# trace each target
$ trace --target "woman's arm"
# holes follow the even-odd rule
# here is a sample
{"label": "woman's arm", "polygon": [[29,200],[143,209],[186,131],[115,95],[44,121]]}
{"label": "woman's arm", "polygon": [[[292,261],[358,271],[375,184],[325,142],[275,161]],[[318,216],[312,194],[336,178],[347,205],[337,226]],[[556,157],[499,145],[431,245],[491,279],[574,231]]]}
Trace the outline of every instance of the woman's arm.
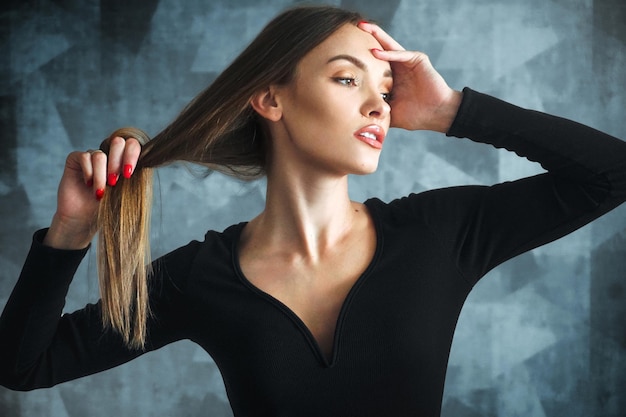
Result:
{"label": "woman's arm", "polygon": [[442,245],[467,281],[474,283],[494,267],[515,256],[564,236],[585,225],[626,201],[626,142],[575,122],[536,111],[527,110],[465,88],[463,101],[448,136],[467,137],[474,141],[510,150],[521,156],[540,163],[548,172],[534,176],[491,186],[461,186],[434,190],[411,196],[395,203],[401,205],[408,204],[409,209],[429,227],[433,236]]}
{"label": "woman's arm", "polygon": [[450,88],[423,53],[406,50],[375,24],[361,23],[360,28],[374,36],[384,49],[371,52],[377,57],[390,62],[394,77],[391,106],[392,126],[410,130],[429,129],[507,149],[542,165],[549,173],[489,187],[458,187],[434,191],[412,198],[413,209],[431,225],[434,233],[451,252],[452,258],[470,281],[475,281],[496,265],[521,253],[564,236],[614,208],[626,200],[626,143],[596,130],[572,121],[531,110],[527,110],[466,88],[462,94]]}
{"label": "woman's arm", "polygon": [[437,227],[454,232],[454,253],[462,269],[475,280],[497,265],[514,256],[559,238],[585,225],[626,201],[626,142],[576,122],[532,110],[527,110],[466,88],[462,105],[448,135],[463,138],[509,150],[532,161],[540,163],[548,173],[488,187],[465,187],[455,189],[456,195],[447,190],[432,194],[432,198],[450,207],[451,212],[446,223],[439,221]]}
{"label": "woman's arm", "polygon": [[35,234],[31,248],[17,283],[12,292],[0,318],[0,384],[11,389],[27,389],[36,387],[39,383],[38,378],[29,375],[29,370],[37,360],[45,361],[42,355],[56,330],[65,302],[65,296],[73,276],[87,250],[59,250],[42,245],[46,231],[42,230]]}
{"label": "woman's arm", "polygon": [[[142,351],[127,348],[117,333],[103,327],[101,303],[88,306],[74,313],[62,315],[66,295],[74,274],[87,250],[89,243],[97,231],[96,220],[99,202],[107,186],[115,186],[119,175],[131,176],[141,149],[138,140],[117,137],[110,140],[108,154],[100,151],[88,152],[72,152],[67,158],[57,197],[57,209],[49,229],[37,232],[20,276],[0,318],[0,384],[16,390],[27,390],[49,386],[116,366],[139,355]],[[183,305],[176,304],[181,297],[166,271],[176,271],[177,277],[185,275],[185,261],[172,254],[159,262],[150,296],[153,309],[160,319],[149,322],[151,338],[146,350],[154,349],[184,336],[184,329],[174,323],[186,310]]]}
{"label": "woman's arm", "polygon": [[16,390],[29,390],[47,387],[112,368],[131,360],[142,354],[189,336],[184,324],[192,322],[187,318],[188,309],[178,285],[188,273],[188,269],[197,249],[194,243],[167,255],[155,262],[155,275],[152,281],[150,300],[153,314],[148,324],[149,336],[145,350],[129,349],[119,335],[112,330],[103,328],[100,304],[91,304],[71,314],[63,314],[65,298],[73,276],[87,250],[64,250],[52,248],[43,244],[46,229],[37,232],[19,278],[0,318],[0,385]]}

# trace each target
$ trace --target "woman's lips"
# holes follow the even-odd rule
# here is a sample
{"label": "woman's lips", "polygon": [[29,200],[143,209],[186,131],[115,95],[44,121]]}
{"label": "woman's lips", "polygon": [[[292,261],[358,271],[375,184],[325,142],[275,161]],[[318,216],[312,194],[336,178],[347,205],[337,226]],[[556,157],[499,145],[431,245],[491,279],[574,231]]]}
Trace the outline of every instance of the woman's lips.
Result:
{"label": "woman's lips", "polygon": [[364,142],[377,149],[381,149],[385,138],[385,131],[381,126],[377,125],[371,125],[361,128],[353,134],[358,139]]}

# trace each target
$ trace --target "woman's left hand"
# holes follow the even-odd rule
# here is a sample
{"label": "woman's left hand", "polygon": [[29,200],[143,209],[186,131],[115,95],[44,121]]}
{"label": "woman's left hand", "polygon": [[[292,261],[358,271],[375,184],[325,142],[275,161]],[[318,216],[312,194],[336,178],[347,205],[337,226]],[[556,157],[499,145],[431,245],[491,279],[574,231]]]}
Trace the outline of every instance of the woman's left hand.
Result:
{"label": "woman's left hand", "polygon": [[391,102],[391,126],[411,130],[429,130],[438,131],[443,133],[447,132],[455,117],[462,98],[462,93],[449,87],[441,75],[435,70],[426,54],[419,52],[407,51],[397,42],[377,25],[371,23],[361,22],[359,28],[371,34],[380,43],[384,50],[371,50],[376,58],[390,62],[392,68],[394,83]]}

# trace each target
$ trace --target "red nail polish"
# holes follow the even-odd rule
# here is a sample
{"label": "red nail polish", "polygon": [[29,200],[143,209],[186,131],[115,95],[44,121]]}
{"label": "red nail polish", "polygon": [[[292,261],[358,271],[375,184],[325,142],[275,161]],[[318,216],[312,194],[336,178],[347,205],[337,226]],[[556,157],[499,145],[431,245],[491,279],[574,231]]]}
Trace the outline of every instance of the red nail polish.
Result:
{"label": "red nail polish", "polygon": [[103,198],[104,194],[104,189],[100,189],[96,190],[96,196],[97,200],[101,200]]}
{"label": "red nail polish", "polygon": [[128,179],[131,177],[132,173],[132,165],[128,164],[126,164],[125,166],[124,164],[123,174],[124,178]]}
{"label": "red nail polish", "polygon": [[366,24],[370,22],[363,20],[362,20],[356,25],[359,26],[362,24]]}
{"label": "red nail polish", "polygon": [[108,175],[108,179],[107,181],[108,185],[113,186],[115,186],[117,182],[119,177],[118,174],[116,174],[112,173]]}

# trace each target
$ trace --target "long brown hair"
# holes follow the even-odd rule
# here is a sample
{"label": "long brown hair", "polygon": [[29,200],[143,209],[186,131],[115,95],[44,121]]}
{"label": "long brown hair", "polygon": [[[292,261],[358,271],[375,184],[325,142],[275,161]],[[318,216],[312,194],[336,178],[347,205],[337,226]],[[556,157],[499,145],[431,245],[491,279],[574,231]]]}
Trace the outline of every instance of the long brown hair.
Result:
{"label": "long brown hair", "polygon": [[[152,169],[177,161],[193,162],[242,179],[255,179],[265,174],[269,138],[249,102],[254,94],[272,85],[284,85],[293,80],[297,70],[297,65],[305,55],[345,24],[357,24],[362,18],[359,14],[329,6],[302,6],[285,11],[270,22],[252,42],[213,83],[188,104],[174,121],[151,140],[140,129],[128,128],[116,131],[110,136],[135,137],[143,143],[143,149],[136,169],[131,179],[123,179],[106,193],[99,210],[98,265],[104,324],[118,332],[130,348],[143,348],[147,337],[146,323],[150,313],[148,296],[150,271],[149,233],[152,181]],[[106,152],[107,140],[102,146]]]}

